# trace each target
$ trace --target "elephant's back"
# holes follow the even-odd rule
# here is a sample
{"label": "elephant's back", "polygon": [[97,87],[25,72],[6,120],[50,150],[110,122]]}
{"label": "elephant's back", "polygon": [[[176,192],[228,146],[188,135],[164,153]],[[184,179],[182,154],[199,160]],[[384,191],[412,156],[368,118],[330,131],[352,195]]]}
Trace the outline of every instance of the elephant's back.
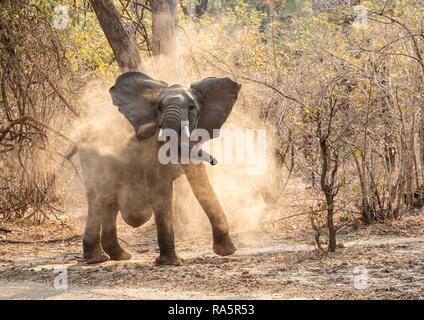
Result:
{"label": "elephant's back", "polygon": [[125,152],[128,143],[134,134],[132,128],[119,113],[109,112],[97,119],[93,119],[81,128],[81,134],[78,147],[80,160],[86,189],[103,193],[111,192],[117,189],[123,165],[122,156]]}
{"label": "elephant's back", "polygon": [[112,109],[105,113],[94,119],[92,118],[83,125],[80,130],[80,148],[92,149],[101,154],[109,154],[118,155],[122,153],[131,137],[134,136],[134,130],[125,118],[118,112]]}

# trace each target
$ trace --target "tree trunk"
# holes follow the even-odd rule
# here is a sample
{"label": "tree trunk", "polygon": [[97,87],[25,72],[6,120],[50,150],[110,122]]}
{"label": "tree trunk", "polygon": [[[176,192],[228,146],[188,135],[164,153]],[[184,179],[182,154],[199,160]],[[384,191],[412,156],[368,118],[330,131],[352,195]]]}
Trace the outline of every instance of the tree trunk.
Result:
{"label": "tree trunk", "polygon": [[176,50],[176,40],[177,13],[176,0],[152,0],[151,6],[152,12],[152,51],[154,56],[164,55],[165,56],[172,56]]}
{"label": "tree trunk", "polygon": [[96,15],[100,25],[113,51],[119,67],[123,71],[135,71],[140,69],[141,59],[137,47],[133,38],[129,34],[125,28],[119,13],[111,0],[90,0],[91,5]]}
{"label": "tree trunk", "polygon": [[327,210],[327,225],[329,233],[328,251],[331,252],[335,252],[337,247],[336,236],[336,230],[333,217],[334,217],[334,200],[332,196],[328,196],[330,197],[326,197],[326,201],[330,204]]}
{"label": "tree trunk", "polygon": [[[337,244],[336,239],[336,228],[334,224],[334,216],[335,198],[336,194],[334,193],[335,189],[336,176],[339,165],[339,159],[337,153],[332,160],[331,157],[328,142],[328,136],[323,137],[320,129],[319,131],[320,147],[322,160],[320,176],[320,184],[321,190],[324,194],[326,202],[327,216],[327,226],[329,233],[328,251],[333,253],[336,249]],[[334,162],[334,167],[330,170],[329,164],[331,160]],[[328,176],[332,176],[331,177],[329,182]]]}
{"label": "tree trunk", "polygon": [[151,4],[152,14],[152,51],[155,63],[156,71],[157,76],[167,81],[179,81],[181,72],[180,68],[181,62],[177,50],[177,13],[176,0],[152,0]]}
{"label": "tree trunk", "polygon": [[196,6],[195,11],[196,11],[196,15],[198,18],[202,17],[203,14],[206,13],[208,5],[208,0],[199,0],[199,2]]}

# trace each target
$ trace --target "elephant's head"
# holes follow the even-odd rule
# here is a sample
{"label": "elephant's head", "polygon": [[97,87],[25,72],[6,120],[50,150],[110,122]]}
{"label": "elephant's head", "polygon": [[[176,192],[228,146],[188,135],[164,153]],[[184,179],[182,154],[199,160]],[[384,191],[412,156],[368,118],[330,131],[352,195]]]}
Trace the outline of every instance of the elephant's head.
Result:
{"label": "elephant's head", "polygon": [[155,80],[140,72],[127,72],[118,77],[115,84],[110,90],[113,102],[132,124],[139,139],[146,139],[159,131],[159,137],[164,129],[170,129],[189,137],[194,129],[199,128],[207,130],[209,137],[213,138],[213,129],[220,129],[228,117],[237,98],[241,85],[228,78],[209,77],[194,83],[188,88],[178,85],[169,86],[164,82]]}

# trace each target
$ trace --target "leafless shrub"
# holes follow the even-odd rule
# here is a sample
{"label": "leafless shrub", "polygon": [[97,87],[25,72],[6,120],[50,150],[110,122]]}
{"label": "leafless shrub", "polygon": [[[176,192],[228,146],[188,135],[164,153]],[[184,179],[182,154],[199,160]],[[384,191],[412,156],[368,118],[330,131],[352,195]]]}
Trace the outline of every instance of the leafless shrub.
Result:
{"label": "leafless shrub", "polygon": [[[294,150],[295,171],[305,177],[311,188],[317,192],[316,206],[312,209],[311,223],[316,230],[326,224],[329,234],[329,252],[336,249],[335,232],[352,213],[359,213],[365,223],[401,217],[404,212],[423,205],[424,166],[423,155],[424,151],[423,132],[424,119],[423,108],[423,61],[422,54],[424,39],[422,28],[422,13],[415,11],[409,19],[396,16],[387,5],[381,10],[369,13],[366,31],[356,30],[354,25],[344,25],[339,33],[333,35],[340,41],[335,43],[324,35],[315,33],[302,35],[296,47],[297,59],[286,59],[281,62],[287,71],[275,78],[285,78],[284,85],[274,84],[285,96],[276,93],[274,99],[283,99],[284,109],[281,103],[270,104],[266,112],[278,127],[276,131],[280,143],[278,150]],[[353,21],[347,12],[345,21]],[[336,213],[340,222],[337,227],[335,221]],[[297,97],[301,103],[287,97]]]}
{"label": "leafless shrub", "polygon": [[55,177],[46,164],[46,159],[50,159],[57,151],[50,148],[48,136],[65,137],[49,125],[59,113],[68,118],[78,116],[77,111],[70,101],[72,94],[65,84],[72,74],[67,68],[66,49],[63,47],[59,32],[52,25],[51,10],[31,1],[5,1],[1,2],[0,25],[0,104],[1,108],[0,119],[0,217],[6,220],[15,215],[21,218],[33,218],[37,223],[45,218],[45,210],[49,209],[56,213],[61,211],[53,205],[55,199],[54,188]]}

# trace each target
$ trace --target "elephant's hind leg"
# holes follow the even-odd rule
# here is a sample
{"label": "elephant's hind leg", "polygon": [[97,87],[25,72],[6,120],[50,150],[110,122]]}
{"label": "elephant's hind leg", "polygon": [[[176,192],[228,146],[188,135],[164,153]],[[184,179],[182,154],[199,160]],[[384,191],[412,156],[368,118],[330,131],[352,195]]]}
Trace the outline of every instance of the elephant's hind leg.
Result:
{"label": "elephant's hind leg", "polygon": [[88,215],[83,241],[83,254],[84,258],[87,263],[98,263],[109,260],[110,258],[104,251],[101,245],[100,239],[100,235],[102,222],[103,206],[99,200],[93,192],[88,192],[87,196],[88,202]]}
{"label": "elephant's hind leg", "polygon": [[101,244],[104,251],[109,255],[112,260],[127,260],[131,259],[131,254],[122,247],[119,242],[117,234],[117,229],[116,222],[118,211],[118,204],[111,204],[105,206],[103,210],[102,222],[101,239]]}

